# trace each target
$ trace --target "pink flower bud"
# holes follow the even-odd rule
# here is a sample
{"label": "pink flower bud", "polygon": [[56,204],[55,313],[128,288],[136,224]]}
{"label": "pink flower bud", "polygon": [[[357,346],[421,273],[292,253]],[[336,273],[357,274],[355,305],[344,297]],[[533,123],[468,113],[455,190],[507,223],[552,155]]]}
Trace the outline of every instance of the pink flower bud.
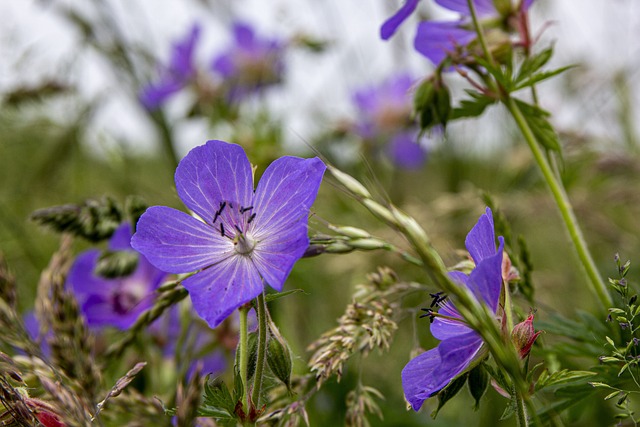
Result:
{"label": "pink flower bud", "polygon": [[33,412],[38,421],[45,427],[66,427],[66,424],[62,421],[60,417],[56,412],[52,405],[42,400],[34,398],[28,398],[24,401]]}
{"label": "pink flower bud", "polygon": [[521,358],[524,359],[529,353],[533,344],[542,331],[535,332],[533,324],[534,315],[530,314],[526,320],[514,326],[511,335],[511,339]]}

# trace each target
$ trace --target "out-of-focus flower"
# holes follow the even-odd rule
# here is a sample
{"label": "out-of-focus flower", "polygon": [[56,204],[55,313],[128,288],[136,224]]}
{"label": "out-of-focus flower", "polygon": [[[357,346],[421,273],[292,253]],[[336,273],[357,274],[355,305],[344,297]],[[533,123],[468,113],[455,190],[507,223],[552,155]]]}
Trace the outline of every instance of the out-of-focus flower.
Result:
{"label": "out-of-focus flower", "polygon": [[[135,270],[129,275],[116,278],[105,278],[96,274],[95,270],[99,258],[101,254],[99,250],[89,250],[79,255],[74,262],[69,272],[67,284],[74,292],[89,326],[95,327],[112,326],[122,329],[130,327],[141,313],[152,305],[154,291],[167,275],[149,263],[144,256],[140,255]],[[109,243],[109,251],[133,251],[130,244],[132,232],[130,224],[123,224],[116,230]]]}
{"label": "out-of-focus flower", "polygon": [[354,92],[353,101],[357,108],[359,116],[354,128],[355,132],[364,139],[372,147],[385,146],[386,155],[399,167],[413,169],[422,166],[426,158],[426,152],[419,142],[417,126],[411,116],[412,112],[412,100],[411,91],[414,81],[409,74],[403,73],[389,77],[380,84],[362,88]]}
{"label": "out-of-focus flower", "polygon": [[[454,62],[463,63],[467,55],[467,47],[476,37],[471,20],[471,14],[467,0],[436,0],[436,3],[446,9],[460,14],[460,19],[453,21],[426,21],[419,23],[414,42],[414,48],[436,65],[440,65],[447,57],[454,59]],[[493,0],[472,0],[478,18],[485,21],[494,21],[489,27],[495,27],[497,22],[508,22],[508,19],[499,19],[516,13],[521,10],[527,10],[534,0],[519,0],[514,4],[509,0],[504,1],[503,10],[498,10]],[[386,40],[392,36],[398,28],[415,10],[418,4],[418,0],[407,0],[402,8],[384,23],[381,29],[381,37]],[[498,37],[496,42],[502,42],[504,38]]]}
{"label": "out-of-focus flower", "polygon": [[190,31],[184,39],[174,44],[169,64],[160,68],[159,76],[156,82],[146,85],[142,90],[140,94],[140,100],[145,107],[150,110],[154,110],[160,107],[170,96],[179,91],[189,84],[196,74],[194,56],[196,45],[200,35],[201,30],[199,24],[194,24]]}
{"label": "out-of-focus flower", "polygon": [[262,38],[258,37],[253,28],[245,23],[237,22],[233,24],[233,40],[224,52],[213,59],[212,69],[222,77],[228,102],[238,102],[250,95],[261,91],[265,88],[281,82],[285,68],[284,59],[285,45],[283,40]]}
{"label": "out-of-focus flower", "polygon": [[[40,344],[40,349],[42,350],[42,354],[47,358],[51,353],[51,349],[47,342],[47,337],[40,337],[40,324],[34,312],[31,311],[24,314],[23,319],[26,330],[32,340],[33,340]],[[52,335],[50,330],[48,336]]]}
{"label": "out-of-focus flower", "polygon": [[535,341],[542,331],[536,332],[533,325],[534,315],[530,314],[524,321],[515,325],[511,333],[511,338],[513,343],[521,358],[523,359],[528,356]]}
{"label": "out-of-focus flower", "polygon": [[131,245],[146,256],[151,263],[165,271],[175,273],[199,272],[183,280],[182,284],[189,291],[195,310],[212,327],[216,327],[234,310],[259,295],[267,284],[280,292],[295,262],[303,255],[308,246],[307,223],[309,210],[316,196],[326,167],[319,158],[305,159],[287,156],[274,161],[265,171],[254,192],[253,170],[242,147],[221,141],[210,141],[191,150],[178,166],[175,178],[177,191],[184,204],[197,215],[200,219],[168,207],[157,206],[149,208],[141,217]]}
{"label": "out-of-focus flower", "polygon": [[[402,371],[402,380],[405,396],[415,411],[419,410],[425,400],[435,395],[457,377],[483,358],[486,352],[482,339],[479,334],[466,325],[453,303],[438,295],[437,303],[440,307],[439,313],[433,313],[432,335],[441,341],[437,347],[421,354],[409,362]],[[501,265],[504,242],[502,237],[498,237],[501,246],[496,250],[493,219],[491,211],[488,207],[477,223],[468,234],[465,243],[468,250],[476,265],[469,275],[455,270],[450,273],[451,278],[461,286],[465,286],[495,314],[498,309],[498,304],[502,287]]]}

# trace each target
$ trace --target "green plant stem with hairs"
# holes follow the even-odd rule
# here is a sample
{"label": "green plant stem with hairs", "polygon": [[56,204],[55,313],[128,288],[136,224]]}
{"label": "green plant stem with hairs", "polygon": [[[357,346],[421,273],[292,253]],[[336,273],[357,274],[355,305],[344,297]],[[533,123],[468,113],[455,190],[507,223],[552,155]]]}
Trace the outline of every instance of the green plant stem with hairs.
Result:
{"label": "green plant stem with hairs", "polygon": [[[554,174],[553,169],[549,161],[545,156],[534,134],[514,99],[508,94],[500,90],[495,92],[501,94],[501,101],[512,116],[526,141],[560,211],[562,217],[578,256],[585,270],[591,288],[604,310],[613,305],[613,301],[591,255],[566,192],[558,176]],[[483,31],[477,16],[474,5],[472,0],[467,0],[474,27],[485,58],[490,64],[495,65],[493,57],[487,46]]]}
{"label": "green plant stem with hairs", "polygon": [[266,358],[267,327],[267,308],[263,292],[256,298],[256,307],[258,322],[258,342],[256,366],[256,370],[254,378],[254,382],[252,398],[255,405],[259,408],[259,402],[262,389],[262,383]]}
{"label": "green plant stem with hairs", "polygon": [[244,305],[239,308],[240,322],[239,330],[240,328],[239,351],[239,371],[243,389],[242,401],[243,403],[244,411],[248,414],[250,410],[250,405],[248,387],[248,324],[247,319],[250,308],[248,305]]}

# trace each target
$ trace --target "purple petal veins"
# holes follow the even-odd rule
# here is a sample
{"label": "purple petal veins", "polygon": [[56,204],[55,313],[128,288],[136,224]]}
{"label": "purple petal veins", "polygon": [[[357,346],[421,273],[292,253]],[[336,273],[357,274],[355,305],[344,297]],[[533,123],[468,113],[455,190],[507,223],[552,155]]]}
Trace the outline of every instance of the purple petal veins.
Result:
{"label": "purple petal veins", "polygon": [[148,257],[155,266],[168,272],[183,273],[201,270],[183,281],[183,285],[189,292],[196,312],[213,327],[222,322],[230,313],[262,292],[266,283],[277,291],[281,289],[294,264],[304,253],[309,243],[307,235],[307,220],[310,208],[317,194],[325,168],[321,160],[284,157],[275,161],[268,167],[254,192],[251,166],[241,146],[219,141],[210,141],[204,145],[193,149],[180,163],[176,171],[176,188],[181,199],[200,219],[166,207],[151,207],[139,220],[136,233],[132,240],[132,246]]}

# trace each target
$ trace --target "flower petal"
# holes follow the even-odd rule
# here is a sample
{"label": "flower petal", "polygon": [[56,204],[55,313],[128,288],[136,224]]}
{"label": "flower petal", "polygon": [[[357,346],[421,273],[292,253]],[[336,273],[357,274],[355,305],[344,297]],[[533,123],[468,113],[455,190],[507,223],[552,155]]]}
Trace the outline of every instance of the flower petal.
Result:
{"label": "flower petal", "polygon": [[487,207],[485,214],[481,215],[477,223],[470,231],[467,235],[465,241],[465,245],[470,254],[477,265],[485,258],[492,256],[496,253],[495,235],[493,218],[491,209]]}
{"label": "flower petal", "polygon": [[435,372],[439,367],[441,363],[439,351],[437,347],[419,355],[410,361],[403,369],[401,375],[403,388],[405,397],[415,411],[419,410],[425,400],[433,393],[442,388],[445,384],[433,384],[432,379]]}
{"label": "flower petal", "polygon": [[404,5],[392,16],[384,22],[382,26],[380,31],[380,35],[383,40],[388,40],[396,32],[398,28],[415,10],[418,4],[419,0],[406,0]]}
{"label": "flower petal", "polygon": [[267,236],[265,240],[260,241],[252,255],[252,259],[260,274],[266,283],[276,290],[281,291],[285,281],[292,269],[296,261],[300,259],[309,245],[309,240],[307,234],[307,226],[305,221],[293,225],[276,234]]}
{"label": "flower petal", "polygon": [[130,243],[131,238],[132,234],[132,226],[128,223],[124,223],[118,227],[112,236],[109,241],[109,249],[113,251],[117,251],[132,250]]}
{"label": "flower petal", "polygon": [[201,32],[201,26],[195,23],[185,38],[174,45],[173,47],[171,59],[169,65],[169,72],[172,73],[175,78],[185,80],[189,78],[195,73],[194,60],[193,60],[195,48]]}
{"label": "flower petal", "polygon": [[450,53],[454,52],[457,48],[466,46],[476,37],[475,33],[461,27],[462,22],[458,21],[426,21],[420,23],[414,40],[414,48],[436,65],[440,64]]}
{"label": "flower petal", "polygon": [[498,303],[502,288],[502,263],[504,243],[502,236],[499,236],[500,246],[497,252],[492,256],[483,259],[470,274],[467,285],[472,292],[480,299],[486,303],[491,309],[495,313],[497,309]]}
{"label": "flower petal", "polygon": [[168,207],[156,206],[150,208],[143,214],[138,222],[137,230],[131,240],[132,247],[144,255],[151,264],[164,271],[172,273],[185,273],[192,272],[219,262],[233,254],[233,245],[231,241],[222,237],[210,226],[185,213]]}
{"label": "flower petal", "polygon": [[424,164],[427,157],[427,153],[424,147],[421,145],[415,132],[410,131],[400,133],[394,136],[389,143],[387,150],[389,156],[395,165],[401,168],[415,170],[421,168]]}
{"label": "flower petal", "polygon": [[[465,16],[471,16],[467,0],[436,0],[436,3],[445,8],[460,13]],[[478,16],[497,15],[498,13],[494,5],[492,0],[473,0],[475,10]]]}
{"label": "flower petal", "polygon": [[238,255],[227,259],[184,280],[182,284],[189,292],[195,310],[212,328],[216,327],[237,308],[250,301],[261,293],[263,288],[260,276],[248,257]]}
{"label": "flower petal", "polygon": [[81,305],[88,294],[98,294],[107,295],[111,288],[108,284],[110,280],[94,274],[95,267],[100,254],[99,250],[88,250],[77,256],[68,273],[66,284],[71,287]]}
{"label": "flower petal", "polygon": [[253,211],[256,215],[253,225],[253,237],[259,241],[266,241],[283,232],[288,228],[300,223],[306,224],[309,210],[315,199],[326,167],[319,158],[305,159],[287,156],[276,160],[266,169],[256,189],[253,206]]}
{"label": "flower petal", "polygon": [[251,166],[243,149],[239,145],[227,143],[223,141],[212,140],[191,150],[180,162],[176,170],[175,179],[178,194],[185,205],[210,225],[222,202],[230,203],[245,207],[251,205],[253,192],[253,179]]}
{"label": "flower petal", "polygon": [[139,96],[140,102],[149,110],[157,110],[170,96],[179,91],[184,87],[184,82],[171,78],[166,78],[156,83],[149,84],[142,89]]}

